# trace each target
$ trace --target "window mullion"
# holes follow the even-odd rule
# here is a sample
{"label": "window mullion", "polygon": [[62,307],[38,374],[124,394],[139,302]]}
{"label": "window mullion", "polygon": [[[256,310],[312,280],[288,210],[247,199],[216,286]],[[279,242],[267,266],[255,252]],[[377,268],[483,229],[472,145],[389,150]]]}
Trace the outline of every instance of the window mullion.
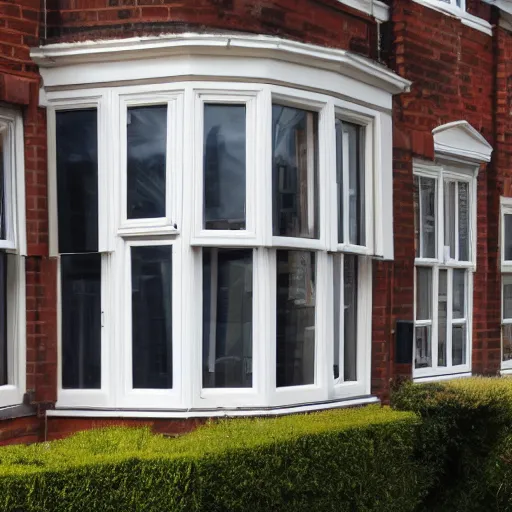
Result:
{"label": "window mullion", "polygon": [[437,240],[438,244],[437,251],[437,256],[440,262],[444,262],[444,224],[443,220],[444,206],[444,180],[441,172],[439,179],[438,177],[437,182],[438,188],[437,201],[437,209],[438,215],[436,227],[437,227]]}
{"label": "window mullion", "polygon": [[454,224],[455,222],[454,237],[454,242],[455,248],[454,255],[456,260],[459,261],[459,234],[460,230],[459,219],[459,182],[455,180],[454,194],[455,192],[454,203],[454,213],[455,217]]}
{"label": "window mullion", "polygon": [[447,355],[447,367],[452,367],[452,338],[453,302],[453,269],[449,268],[447,271],[447,329],[446,337]]}
{"label": "window mullion", "polygon": [[344,335],[345,329],[345,295],[344,290],[345,286],[344,279],[344,266],[345,256],[343,253],[339,259],[340,291],[340,306],[338,314],[340,315],[340,332],[339,339],[336,341],[339,345],[339,377],[341,382],[345,382],[344,367],[345,337]]}
{"label": "window mullion", "polygon": [[432,288],[432,329],[431,335],[432,349],[432,368],[435,369],[438,367],[438,315],[439,293],[439,267],[435,266],[433,269],[432,276],[433,281]]}

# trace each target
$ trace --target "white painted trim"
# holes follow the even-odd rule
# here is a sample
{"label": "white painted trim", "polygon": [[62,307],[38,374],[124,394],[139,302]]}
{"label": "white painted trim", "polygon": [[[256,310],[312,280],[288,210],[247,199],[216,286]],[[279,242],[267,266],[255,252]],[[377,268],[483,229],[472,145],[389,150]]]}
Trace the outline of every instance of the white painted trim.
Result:
{"label": "white painted trim", "polygon": [[414,2],[458,19],[460,20],[462,24],[466,25],[487,35],[492,36],[492,25],[480,18],[469,13],[464,9],[447,3],[440,0],[413,0]]}
{"label": "white painted trim", "polygon": [[437,127],[432,130],[432,134],[434,139],[434,148],[436,155],[456,161],[475,163],[479,163],[490,162],[493,148],[479,132],[470,124],[466,120],[461,120],[448,123]]}
{"label": "white painted trim", "polygon": [[310,412],[380,403],[379,398],[372,396],[367,397],[321,402],[313,404],[301,404],[291,407],[247,408],[189,409],[161,411],[147,410],[97,409],[77,408],[71,409],[59,408],[47,411],[47,417],[70,417],[113,418],[163,418],[174,419],[229,417],[278,416],[290,414]]}
{"label": "white painted trim", "polygon": [[444,373],[446,374],[432,376],[422,377],[415,377],[413,380],[414,383],[419,383],[438,382],[452,380],[462,378],[467,378],[472,376],[472,372],[463,372],[461,373],[454,373],[450,374]]}
{"label": "white painted trim", "polygon": [[[256,58],[263,58],[331,71],[337,74],[345,75],[382,89],[392,94],[408,91],[412,83],[397,75],[387,68],[371,60],[348,51],[322,47],[269,36],[257,35],[227,35],[186,33],[146,37],[139,37],[106,41],[89,41],[78,43],[62,43],[43,46],[31,50],[31,57],[39,67],[46,87],[79,84],[80,77],[67,76],[65,80],[58,71],[63,68],[93,63],[117,63],[121,61],[151,59],[187,56],[189,60],[194,56],[225,57],[235,60],[244,60]],[[103,74],[101,65],[89,68],[94,76],[89,77],[87,83],[120,80]]]}
{"label": "white painted trim", "polygon": [[338,0],[339,2],[352,8],[360,11],[373,17],[379,22],[384,22],[389,21],[389,6],[383,2],[376,0]]}

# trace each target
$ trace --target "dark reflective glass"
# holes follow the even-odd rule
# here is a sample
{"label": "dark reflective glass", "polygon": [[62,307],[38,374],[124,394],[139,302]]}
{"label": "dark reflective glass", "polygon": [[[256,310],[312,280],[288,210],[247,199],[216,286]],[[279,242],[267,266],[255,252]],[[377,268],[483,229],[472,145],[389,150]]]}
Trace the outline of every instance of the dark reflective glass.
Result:
{"label": "dark reflective glass", "polygon": [[156,218],[165,217],[166,213],[165,205],[166,193],[166,151],[167,129],[167,105],[162,105],[154,106],[134,107],[128,108],[127,117],[127,219]]}
{"label": "dark reflective glass", "polygon": [[504,214],[504,225],[505,223],[504,229],[505,233],[504,234],[504,260],[508,261],[512,261],[512,214]]}
{"label": "dark reflective glass", "polygon": [[71,253],[94,252],[98,250],[98,151],[97,128],[97,110],[86,110],[60,111],[56,113],[56,153],[58,200],[58,225],[59,253]]}
{"label": "dark reflective glass", "polygon": [[[338,206],[338,243],[346,242],[357,245],[365,245],[365,166],[364,162],[365,134],[364,127],[336,119],[335,127],[336,133],[337,188]],[[344,233],[343,188],[348,186],[348,233]],[[343,183],[343,176],[344,170],[348,179],[348,183]],[[348,234],[348,240],[344,239]]]}
{"label": "dark reflective glass", "polygon": [[357,292],[358,272],[357,257],[352,255],[344,255],[344,309],[345,313],[344,318],[344,381],[357,381],[357,313],[358,309]]}
{"label": "dark reflective glass", "polygon": [[203,250],[203,388],[243,388],[252,387],[252,249],[239,250],[211,248]]}
{"label": "dark reflective glass", "polygon": [[277,356],[276,379],[277,387],[313,384],[315,379],[315,310],[316,284],[315,252],[299,251],[277,250],[277,323],[276,327],[277,343]]}
{"label": "dark reflective glass", "polygon": [[62,385],[64,389],[96,389],[101,388],[101,253],[90,254],[62,255],[61,259],[62,341]]}
{"label": "dark reflective glass", "polygon": [[7,360],[8,356],[7,341],[7,263],[8,257],[5,252],[0,252],[0,386],[8,384],[8,367]]}
{"label": "dark reflective glass", "polygon": [[156,389],[169,389],[173,387],[172,356],[172,246],[165,246],[131,247],[132,305],[132,348],[133,388]]}
{"label": "dark reflective glass", "polygon": [[317,163],[318,157],[318,113],[277,105],[273,105],[272,109],[273,123],[272,141],[273,157],[273,235],[278,236],[309,238],[319,238],[318,219]]}
{"label": "dark reflective glass", "polygon": [[4,150],[4,144],[6,143],[1,133],[0,136],[0,239],[6,239],[5,226],[5,194],[4,190],[5,174],[5,163],[4,161],[6,154]]}
{"label": "dark reflective glass", "polygon": [[204,108],[204,228],[209,229],[236,230],[245,229],[246,221],[246,105],[234,105],[206,104]]}

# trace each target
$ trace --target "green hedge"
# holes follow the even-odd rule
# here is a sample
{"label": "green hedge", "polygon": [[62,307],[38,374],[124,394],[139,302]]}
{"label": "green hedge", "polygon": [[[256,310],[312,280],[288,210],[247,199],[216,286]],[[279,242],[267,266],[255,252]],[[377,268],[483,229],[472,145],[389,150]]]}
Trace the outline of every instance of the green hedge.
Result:
{"label": "green hedge", "polygon": [[512,380],[504,378],[476,378],[458,379],[442,383],[402,385],[392,396],[392,406],[399,410],[416,412],[422,419],[422,426],[418,433],[416,449],[416,460],[433,469],[426,484],[429,488],[421,509],[427,511],[452,512],[479,512],[501,510],[512,510]]}
{"label": "green hedge", "polygon": [[420,422],[415,414],[371,406],[366,408],[290,416],[273,419],[227,420],[205,426],[190,434],[174,439],[154,435],[145,429],[108,429],[83,432],[65,440],[28,446],[0,448],[0,510],[4,512],[67,511],[105,512],[112,511],[187,511],[316,512],[413,511],[421,500],[427,471],[413,456]]}

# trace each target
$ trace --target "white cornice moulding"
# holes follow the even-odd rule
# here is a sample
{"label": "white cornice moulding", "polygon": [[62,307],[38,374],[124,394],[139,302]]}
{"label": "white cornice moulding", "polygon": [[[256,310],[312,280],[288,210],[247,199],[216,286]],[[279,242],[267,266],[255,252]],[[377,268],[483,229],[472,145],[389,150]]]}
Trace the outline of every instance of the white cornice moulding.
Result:
{"label": "white cornice moulding", "polygon": [[445,124],[432,130],[434,141],[434,148],[436,155],[443,156],[455,160],[469,161],[475,163],[490,162],[493,148],[477,130],[466,121],[462,120]]}
{"label": "white cornice moulding", "polygon": [[389,7],[384,2],[377,0],[339,0],[339,2],[350,7],[358,10],[375,18],[379,22],[385,22],[389,20]]}
{"label": "white cornice moulding", "polygon": [[[154,37],[129,38],[120,40],[98,41],[54,44],[31,49],[31,57],[39,67],[46,85],[45,75],[49,76],[51,69],[84,64],[142,60],[180,56],[196,56],[270,59],[333,72],[350,77],[379,88],[391,94],[410,91],[411,82],[401,77],[382,65],[371,60],[348,51],[301,43],[268,36],[189,34],[168,34]],[[51,85],[60,85],[49,80]],[[100,75],[97,81],[101,82]]]}

